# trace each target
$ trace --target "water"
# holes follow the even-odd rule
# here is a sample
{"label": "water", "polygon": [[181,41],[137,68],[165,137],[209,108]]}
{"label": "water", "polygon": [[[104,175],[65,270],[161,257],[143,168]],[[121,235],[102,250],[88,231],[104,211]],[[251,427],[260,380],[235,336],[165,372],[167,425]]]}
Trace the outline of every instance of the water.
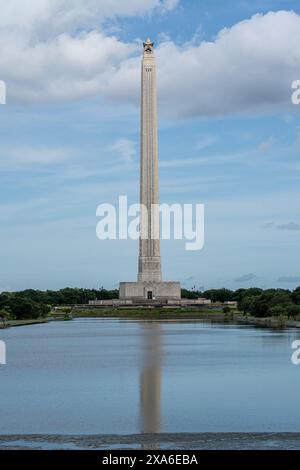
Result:
{"label": "water", "polygon": [[128,321],[113,319],[80,319],[70,322],[60,322],[2,330],[0,336],[7,343],[7,365],[0,367],[0,434],[21,436],[31,434],[98,435],[118,434],[123,435],[147,433],[271,432],[300,432],[300,367],[291,364],[291,344],[294,339],[300,339],[300,333],[295,330],[275,331],[244,326],[212,325],[199,322],[156,322]]}

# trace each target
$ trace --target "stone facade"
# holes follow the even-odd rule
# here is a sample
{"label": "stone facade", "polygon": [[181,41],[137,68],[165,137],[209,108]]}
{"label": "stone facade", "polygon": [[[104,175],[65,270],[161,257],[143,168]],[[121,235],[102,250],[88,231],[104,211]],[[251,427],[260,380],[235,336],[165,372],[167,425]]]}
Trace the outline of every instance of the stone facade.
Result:
{"label": "stone facade", "polygon": [[[204,306],[208,307],[213,305],[210,299],[201,298],[195,299],[191,299],[179,298],[173,299],[169,297],[169,286],[165,287],[168,289],[168,298],[153,299],[155,300],[142,299],[141,297],[135,297],[133,296],[129,299],[126,297],[127,293],[140,293],[140,290],[133,292],[133,288],[130,284],[141,284],[139,283],[120,283],[123,284],[128,284],[125,286],[123,285],[121,289],[121,295],[125,294],[125,298],[120,299],[100,300],[91,300],[88,305],[78,305],[77,308],[98,307],[116,307],[114,308],[122,307],[124,308],[129,307],[129,308],[138,304],[140,306],[152,306],[153,308],[159,304],[160,305],[167,308],[170,307],[197,307]],[[143,292],[146,294],[146,291]]]}
{"label": "stone facade", "polygon": [[159,223],[159,217],[155,217],[151,210],[154,204],[159,205],[158,172],[158,153],[157,120],[157,99],[156,76],[156,62],[151,41],[147,40],[144,44],[144,53],[142,61],[141,74],[141,146],[140,179],[140,203],[147,209],[146,213],[141,212],[141,235],[139,245],[139,254],[138,281],[142,282],[147,281],[160,282],[162,279],[161,268],[160,245],[159,234],[160,230]]}
{"label": "stone facade", "polygon": [[174,299],[172,300],[180,299],[181,295],[181,287],[179,282],[121,282],[120,285],[119,294],[119,298],[124,300],[130,298],[142,301],[143,302],[148,300],[161,301]]}

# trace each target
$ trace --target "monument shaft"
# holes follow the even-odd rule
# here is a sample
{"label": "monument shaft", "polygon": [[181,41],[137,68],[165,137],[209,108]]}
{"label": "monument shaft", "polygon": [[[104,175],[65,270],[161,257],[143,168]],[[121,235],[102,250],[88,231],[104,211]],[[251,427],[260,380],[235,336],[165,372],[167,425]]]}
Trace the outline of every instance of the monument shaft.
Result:
{"label": "monument shaft", "polygon": [[142,62],[141,81],[141,155],[140,184],[140,202],[141,206],[140,225],[139,256],[138,278],[136,282],[120,282],[119,297],[124,302],[141,304],[164,303],[171,301],[181,301],[181,290],[180,283],[172,281],[168,282],[162,282],[160,247],[159,200],[158,175],[157,100],[156,75],[156,66],[152,43],[149,38],[144,44],[144,50]]}
{"label": "monument shaft", "polygon": [[144,45],[144,53],[142,61],[141,80],[141,144],[140,203],[145,210],[141,211],[141,232],[139,248],[139,259],[138,282],[160,282],[162,279],[161,269],[160,242],[159,238],[160,234],[158,205],[159,201],[158,174],[158,148],[157,125],[157,98],[156,75],[156,68],[155,57],[153,51],[153,43],[148,39]]}

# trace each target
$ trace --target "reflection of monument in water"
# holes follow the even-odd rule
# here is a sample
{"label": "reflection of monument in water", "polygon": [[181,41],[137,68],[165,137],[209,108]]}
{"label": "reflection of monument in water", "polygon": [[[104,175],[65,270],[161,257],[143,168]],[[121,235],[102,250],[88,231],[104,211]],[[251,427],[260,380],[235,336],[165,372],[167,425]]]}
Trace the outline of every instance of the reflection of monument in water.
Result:
{"label": "reflection of monument in water", "polygon": [[[141,427],[141,433],[151,434],[160,432],[161,418],[161,374],[162,344],[161,325],[156,322],[147,324],[143,323],[142,325],[143,333],[142,331],[143,344],[142,371],[140,377],[140,405]],[[144,448],[151,448],[153,445],[149,443],[145,443]]]}
{"label": "reflection of monument in water", "polygon": [[141,210],[140,227],[139,258],[138,277],[137,282],[120,282],[119,298],[123,300],[133,300],[143,302],[147,301],[180,300],[181,296],[180,282],[163,282],[161,270],[160,239],[160,227],[159,214],[154,210],[159,203],[158,164],[157,112],[156,64],[154,52],[154,44],[148,38],[144,45],[144,52],[142,62],[141,85],[141,158],[140,181],[140,204],[145,211]]}

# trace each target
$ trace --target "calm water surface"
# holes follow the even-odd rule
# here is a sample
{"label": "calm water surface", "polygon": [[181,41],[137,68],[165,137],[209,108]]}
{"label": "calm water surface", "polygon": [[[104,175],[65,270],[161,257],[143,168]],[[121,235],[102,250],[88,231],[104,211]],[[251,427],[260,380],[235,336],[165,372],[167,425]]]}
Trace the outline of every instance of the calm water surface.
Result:
{"label": "calm water surface", "polygon": [[114,434],[200,432],[300,432],[300,367],[291,364],[291,344],[294,339],[300,339],[300,333],[295,330],[277,331],[241,326],[203,324],[199,322],[171,323],[132,321],[109,319],[81,319],[70,322],[55,322],[47,324],[0,330],[0,338],[7,343],[7,365],[0,367],[0,434]]}

